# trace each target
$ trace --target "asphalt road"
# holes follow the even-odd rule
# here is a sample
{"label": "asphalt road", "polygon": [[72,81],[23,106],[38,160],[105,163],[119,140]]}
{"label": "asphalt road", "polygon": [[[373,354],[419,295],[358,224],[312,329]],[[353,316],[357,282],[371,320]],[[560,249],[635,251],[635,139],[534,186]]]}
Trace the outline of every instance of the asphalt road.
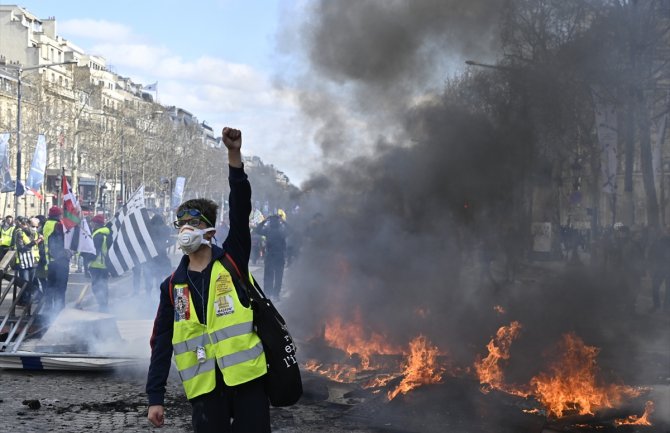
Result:
{"label": "asphalt road", "polygon": [[[305,394],[297,405],[289,408],[272,408],[273,432],[375,433],[430,432],[448,431],[452,433],[511,432],[546,433],[551,432],[543,418],[522,417],[519,401],[470,391],[471,383],[457,378],[437,387],[426,387],[391,404],[353,384],[340,384],[303,372]],[[190,432],[190,405],[185,399],[176,374],[172,374],[168,382],[166,424],[162,431],[151,427],[146,419],[147,405],[144,391],[147,363],[146,358],[133,365],[109,371],[83,372],[0,370],[0,431],[15,432],[145,432],[149,431]],[[656,416],[664,420],[670,419],[670,343],[670,321],[654,315],[655,345],[635,363],[646,366],[644,385],[652,385],[651,397],[657,403]],[[111,281],[110,292],[114,300],[112,311],[122,324],[125,319],[152,321],[159,291],[134,294],[132,273]],[[72,273],[67,298],[71,308],[88,282],[83,274]],[[667,433],[670,429],[666,420],[652,427],[624,427],[615,431],[633,432]],[[491,419],[509,419],[519,417],[524,429],[505,429]],[[97,308],[94,297],[88,291],[83,298],[82,311],[94,312]],[[148,347],[148,335],[142,335],[140,347]],[[251,271],[262,278],[262,268],[256,267]],[[640,322],[643,331],[648,322]]]}
{"label": "asphalt road", "polygon": [[[193,431],[190,422],[190,405],[186,399],[175,372],[170,376],[166,398],[166,423],[163,429],[152,428],[145,417],[148,409],[144,390],[149,361],[145,358],[132,365],[106,371],[60,371],[48,370],[36,371],[0,368],[0,431],[13,432],[133,432],[164,431],[177,433]],[[361,427],[356,421],[344,419],[349,405],[329,402],[327,390],[321,382],[316,391],[306,389],[304,397],[298,405],[288,408],[272,408],[273,432],[336,432],[370,433],[384,430]],[[141,288],[135,293],[132,272],[110,281],[110,312],[116,316],[119,328],[123,328],[125,320],[152,323],[158,300],[158,288],[148,293]],[[66,298],[65,314],[77,311],[94,318],[98,307],[94,297],[88,288],[89,278],[72,268]],[[141,325],[140,348],[114,348],[136,353],[143,350],[148,354],[149,327]],[[262,276],[262,266],[251,268],[255,275]],[[80,309],[74,309],[74,305],[80,299]],[[91,322],[93,328],[96,323],[107,323],[102,320]]]}

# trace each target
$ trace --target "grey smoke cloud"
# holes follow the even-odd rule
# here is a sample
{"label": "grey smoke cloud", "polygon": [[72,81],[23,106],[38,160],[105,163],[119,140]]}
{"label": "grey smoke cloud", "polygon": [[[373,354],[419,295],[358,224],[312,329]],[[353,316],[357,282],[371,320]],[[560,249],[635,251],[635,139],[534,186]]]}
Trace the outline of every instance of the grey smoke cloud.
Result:
{"label": "grey smoke cloud", "polygon": [[[315,3],[306,22],[303,43],[312,67],[302,83],[304,116],[314,123],[326,163],[303,185],[302,220],[289,220],[302,234],[302,253],[290,270],[284,287],[292,294],[280,304],[300,341],[316,336],[334,315],[351,322],[360,314],[369,330],[386,333],[391,345],[405,344],[420,333],[427,336],[462,366],[471,365],[477,354],[485,354],[485,345],[499,327],[517,319],[523,326],[522,336],[512,345],[509,380],[523,382],[545,365],[543,355],[557,343],[564,332],[575,332],[589,345],[603,347],[602,370],[629,374],[625,379],[636,380],[636,367],[615,352],[622,342],[633,351],[643,352],[643,344],[632,338],[612,293],[617,276],[604,276],[585,269],[571,270],[559,276],[536,268],[537,280],[508,286],[497,292],[483,282],[479,266],[483,253],[500,256],[518,248],[528,239],[509,230],[524,203],[517,201],[528,186],[532,119],[522,110],[499,122],[470,110],[458,96],[431,81],[447,62],[496,57],[497,25],[506,2],[400,1],[322,2]],[[321,222],[309,223],[312,215],[323,214]],[[506,308],[504,315],[493,312],[496,304]]]}
{"label": "grey smoke cloud", "polygon": [[305,27],[309,36],[306,43],[313,65],[322,77],[340,83],[353,81],[389,90],[398,86],[413,86],[425,80],[431,73],[431,66],[447,56],[489,53],[494,49],[493,42],[500,14],[505,2],[441,0],[397,1],[366,1],[339,2],[321,1],[314,4],[310,19]]}

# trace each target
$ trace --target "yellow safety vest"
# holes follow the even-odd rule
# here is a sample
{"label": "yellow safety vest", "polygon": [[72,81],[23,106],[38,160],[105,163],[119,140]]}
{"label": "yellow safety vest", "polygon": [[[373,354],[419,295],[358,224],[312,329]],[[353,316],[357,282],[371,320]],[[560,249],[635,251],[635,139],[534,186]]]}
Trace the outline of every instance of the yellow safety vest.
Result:
{"label": "yellow safety vest", "polygon": [[[25,245],[30,243],[32,239],[31,238],[23,229],[20,233],[22,235],[22,239],[24,244]],[[20,264],[20,255],[18,251],[17,250],[16,259],[16,265]],[[34,246],[30,248],[33,253],[33,255],[35,263],[37,263],[39,256],[35,259],[34,252]]]}
{"label": "yellow safety vest", "polygon": [[96,259],[90,263],[89,267],[97,269],[106,269],[106,259],[108,250],[107,241],[107,237],[110,233],[110,229],[107,227],[101,227],[94,231],[92,235],[93,239],[95,239],[95,236],[102,233],[103,237],[101,251],[97,251]]}
{"label": "yellow safety vest", "polygon": [[58,221],[47,219],[44,224],[42,232],[44,239],[44,247],[46,262],[44,268],[48,270],[48,263],[51,258],[49,251],[49,239],[55,230],[55,227]]}
{"label": "yellow safety vest", "polygon": [[4,246],[9,247],[12,245],[13,235],[14,235],[15,225],[13,225],[6,229],[0,229],[0,246]]}
{"label": "yellow safety vest", "polygon": [[[210,392],[216,387],[216,366],[222,372],[225,385],[232,386],[242,384],[262,376],[267,372],[266,359],[260,339],[253,329],[253,313],[250,307],[243,306],[239,300],[231,276],[219,261],[215,261],[212,266],[207,304],[207,323],[204,325],[199,322],[198,314],[193,307],[191,290],[199,291],[200,287],[194,289],[185,284],[175,284],[171,293],[175,311],[173,334],[172,340],[175,363],[188,399]],[[204,358],[201,363],[198,359],[198,349],[204,350]]]}
{"label": "yellow safety vest", "polygon": [[32,240],[36,242],[35,243],[32,248],[33,255],[35,262],[36,266],[40,259],[39,245],[37,242],[39,235],[36,230],[32,231],[31,232]]}

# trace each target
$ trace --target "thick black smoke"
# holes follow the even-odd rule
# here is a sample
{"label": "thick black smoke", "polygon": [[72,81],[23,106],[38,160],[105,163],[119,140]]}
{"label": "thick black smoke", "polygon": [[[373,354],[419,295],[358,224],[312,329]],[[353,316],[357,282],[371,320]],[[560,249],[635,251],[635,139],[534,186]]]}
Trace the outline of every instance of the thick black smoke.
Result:
{"label": "thick black smoke", "polygon": [[[305,115],[321,126],[316,135],[330,163],[303,185],[301,252],[284,285],[291,295],[282,304],[300,339],[313,338],[334,315],[351,322],[360,314],[370,331],[386,333],[391,343],[403,345],[421,333],[448,352],[458,365],[469,366],[499,327],[517,319],[524,326],[523,336],[513,348],[516,367],[510,375],[525,382],[544,365],[543,354],[567,332],[574,332],[590,345],[603,346],[613,372],[622,366],[630,375],[638,366],[625,365],[629,354],[618,356],[615,346],[638,350],[618,316],[625,313],[611,303],[617,282],[581,266],[566,273],[544,271],[541,265],[533,272],[537,281],[499,285],[490,281],[480,265],[488,259],[518,257],[530,247],[530,221],[521,220],[533,182],[532,121],[523,110],[507,122],[497,122],[468,105],[449,90],[431,91],[435,71],[441,71],[445,60],[462,64],[466,58],[490,58],[499,50],[495,38],[505,2],[439,0],[334,2],[324,0],[315,4],[305,24],[305,44],[311,63],[311,80],[305,80],[303,90]],[[367,155],[349,158],[359,148],[370,149]],[[496,314],[494,306],[502,305],[507,313]]]}

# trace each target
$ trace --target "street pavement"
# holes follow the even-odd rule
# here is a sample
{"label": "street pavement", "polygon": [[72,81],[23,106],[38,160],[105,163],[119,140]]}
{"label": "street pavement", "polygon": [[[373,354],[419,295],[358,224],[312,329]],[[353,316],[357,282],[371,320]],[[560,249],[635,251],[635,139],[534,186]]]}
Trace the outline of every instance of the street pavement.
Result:
{"label": "street pavement", "polygon": [[[190,406],[187,402],[175,371],[171,373],[166,392],[166,426],[160,430],[153,428],[146,419],[147,407],[144,390],[148,361],[145,357],[134,365],[109,371],[83,372],[0,370],[0,431],[15,432],[140,432],[163,431],[179,433],[192,431],[190,423]],[[371,423],[364,419],[354,420],[346,414],[353,407],[344,401],[334,401],[332,383],[325,384],[323,379],[303,370],[305,395],[297,405],[287,408],[272,408],[273,431],[281,433],[304,433],[317,431],[325,433],[357,433],[402,432],[400,425],[388,426]],[[670,328],[668,319],[658,315],[653,317],[657,345],[634,363],[646,366],[646,384],[653,384],[657,415],[670,420],[670,369],[668,362]],[[158,299],[158,288],[154,289],[148,294],[141,290],[134,295],[132,272],[110,281],[110,294],[114,301],[112,310],[121,324],[127,319],[153,320]],[[72,272],[68,288],[67,301],[72,308],[89,280],[81,273]],[[537,274],[557,271],[563,263],[541,263],[521,277],[520,285],[530,284]],[[83,311],[96,311],[95,297],[88,290],[83,298],[82,307]],[[254,266],[250,270],[262,280],[262,266]],[[404,431],[418,431],[405,422]],[[142,346],[147,348],[149,335],[145,335]],[[661,432],[656,426],[642,431]],[[398,418],[407,420],[400,412]],[[643,297],[644,305],[650,301]]]}
{"label": "street pavement", "polygon": [[[132,365],[105,371],[39,371],[0,369],[0,432],[125,432],[129,433],[159,431],[174,433],[192,432],[190,405],[187,401],[175,370],[171,371],[166,394],[166,423],[163,429],[153,428],[146,419],[148,407],[144,390],[149,359],[145,358]],[[342,419],[343,406],[327,403],[322,390],[315,400],[308,389],[300,404],[289,408],[272,408],[272,431],[304,433],[316,431],[329,432],[369,433],[383,431],[357,426],[353,422]],[[134,294],[132,271],[120,277],[110,280],[110,299],[111,313],[116,314],[120,329],[126,319],[153,321],[160,291],[156,287],[147,294],[143,289]],[[95,312],[97,308],[94,296],[86,287],[91,281],[83,274],[72,268],[66,298],[67,308],[72,308],[83,292],[81,310]],[[250,271],[262,280],[262,266],[251,266]],[[148,355],[148,330],[142,341]],[[179,259],[175,255],[173,263]],[[132,350],[127,347],[120,350]]]}

